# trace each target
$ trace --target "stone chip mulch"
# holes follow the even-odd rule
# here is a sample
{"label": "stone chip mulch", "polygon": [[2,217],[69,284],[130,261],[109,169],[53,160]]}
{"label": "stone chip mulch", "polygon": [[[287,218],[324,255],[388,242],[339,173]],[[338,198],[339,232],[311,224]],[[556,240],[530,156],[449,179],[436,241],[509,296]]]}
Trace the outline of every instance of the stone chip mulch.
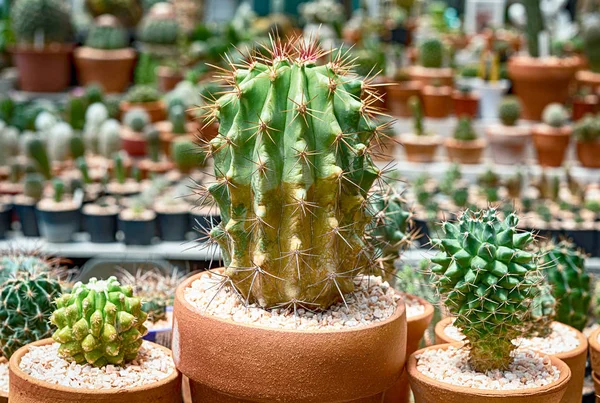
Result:
{"label": "stone chip mulch", "polygon": [[4,393],[4,394],[8,393],[9,383],[9,376],[8,363],[0,363],[0,393]]}

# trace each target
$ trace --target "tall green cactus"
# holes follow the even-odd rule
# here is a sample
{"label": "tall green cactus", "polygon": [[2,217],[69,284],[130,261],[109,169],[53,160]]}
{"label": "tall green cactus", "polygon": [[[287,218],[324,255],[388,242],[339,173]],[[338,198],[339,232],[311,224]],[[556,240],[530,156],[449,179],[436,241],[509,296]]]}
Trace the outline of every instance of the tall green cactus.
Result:
{"label": "tall green cactus", "polygon": [[600,21],[597,19],[591,23],[586,26],[583,33],[584,45],[584,49],[591,71],[600,74]]}
{"label": "tall green cactus", "polygon": [[317,65],[317,60],[325,54],[314,44],[299,39],[284,44],[275,38],[270,50],[271,60],[251,59],[245,68],[232,66],[229,82],[234,89],[206,107],[207,123],[217,118],[220,123],[220,134],[208,144],[207,150],[214,158],[216,182],[206,189],[221,209],[222,223],[211,231],[211,237],[220,244],[227,267],[224,273],[248,302],[255,302],[264,307],[288,307],[309,306],[313,309],[325,309],[354,289],[353,276],[371,267],[364,253],[369,247],[364,239],[366,225],[371,221],[367,197],[372,185],[383,174],[371,161],[369,146],[380,136],[380,129],[373,123],[374,103],[378,96],[371,84],[351,76],[345,55],[337,53],[327,65]]}
{"label": "tall green cactus", "polygon": [[506,369],[511,362],[511,353],[516,347],[510,341],[523,335],[534,299],[539,292],[539,271],[535,255],[527,250],[534,238],[530,232],[517,231],[518,217],[512,213],[501,222],[494,208],[477,212],[466,210],[455,224],[446,221],[442,226],[446,238],[432,240],[432,244],[441,250],[432,260],[431,271],[434,277],[434,284],[451,314],[456,316],[456,326],[460,327],[467,338],[470,349],[470,363],[473,368],[482,372],[493,369]]}
{"label": "tall green cactus", "polygon": [[544,29],[544,23],[542,13],[540,7],[541,0],[521,0],[526,10],[527,20],[526,28],[528,49],[530,56],[535,57],[539,57],[540,53],[539,46],[539,35]]}
{"label": "tall green cactus", "polygon": [[418,137],[426,134],[423,124],[423,113],[420,100],[418,96],[412,96],[409,100],[409,107],[410,107],[413,119],[413,124],[415,133]]}
{"label": "tall green cactus", "polygon": [[27,150],[29,155],[34,161],[39,171],[43,174],[46,179],[50,179],[52,176],[51,166],[45,146],[41,140],[37,137],[30,140],[27,145]]}

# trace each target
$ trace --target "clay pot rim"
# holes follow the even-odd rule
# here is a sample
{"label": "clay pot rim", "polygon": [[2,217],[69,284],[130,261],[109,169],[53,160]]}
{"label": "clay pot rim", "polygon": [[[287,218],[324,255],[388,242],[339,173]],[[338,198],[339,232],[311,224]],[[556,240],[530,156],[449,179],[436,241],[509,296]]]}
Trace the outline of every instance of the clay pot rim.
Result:
{"label": "clay pot rim", "polygon": [[451,343],[449,344],[463,343],[463,341],[455,340],[451,340],[449,336],[446,335],[444,331],[446,327],[453,323],[455,318],[453,316],[449,316],[444,318],[437,322],[434,328],[434,333],[437,338],[439,334],[440,340],[449,340],[446,344]]}
{"label": "clay pot rim", "polygon": [[[8,392],[0,390],[0,398],[4,398],[8,399]],[[6,363],[9,361],[4,357],[0,356],[0,363]]]}
{"label": "clay pot rim", "polygon": [[485,148],[487,146],[487,142],[485,139],[479,138],[472,140],[468,140],[466,141],[462,140],[458,140],[452,137],[445,139],[445,144],[447,147],[461,149],[471,149],[469,150]]}
{"label": "clay pot rim", "polygon": [[407,315],[407,323],[411,322],[415,322],[423,320],[429,317],[433,317],[434,312],[434,308],[433,304],[421,297],[411,294],[407,293],[403,293],[407,298],[419,301],[425,308],[424,313],[417,315],[409,317]]}
{"label": "clay pot rim", "polygon": [[166,106],[165,102],[163,100],[159,100],[150,102],[130,102],[123,99],[120,103],[120,111],[126,111],[132,108],[140,108],[148,110],[153,109],[161,109]]}
{"label": "clay pot rim", "polygon": [[[600,334],[600,327],[592,332],[588,338],[588,342],[589,346],[590,349],[600,353],[600,342],[598,341],[598,337]],[[591,371],[594,372],[596,371]],[[599,379],[600,381],[600,376]]]}
{"label": "clay pot rim", "polygon": [[447,97],[451,97],[453,93],[452,87],[443,85],[439,86],[429,85],[424,85],[421,91],[423,96],[432,96]]}
{"label": "clay pot rim", "polygon": [[38,48],[31,45],[20,43],[22,44],[16,44],[8,47],[8,52],[15,54],[52,54],[71,53],[75,48],[75,44],[71,43],[55,43],[45,44],[43,48]]}
{"label": "clay pot rim", "polygon": [[410,76],[414,76],[430,78],[439,78],[454,77],[454,70],[449,67],[443,67],[437,68],[425,67],[418,65],[414,65],[407,68],[406,71]]}
{"label": "clay pot rim", "polygon": [[570,137],[572,133],[572,125],[568,124],[558,128],[549,125],[545,123],[539,123],[532,126],[531,129],[532,135],[544,136],[559,137]]}
{"label": "clay pot rim", "polygon": [[[393,314],[389,317],[382,321],[374,322],[366,326],[361,326],[354,328],[328,329],[321,330],[285,329],[253,324],[235,322],[231,320],[220,318],[213,315],[207,315],[199,309],[195,307],[186,300],[184,294],[184,290],[188,288],[192,283],[203,275],[212,274],[213,271],[224,271],[224,267],[211,270],[207,270],[189,277],[178,286],[175,293],[175,300],[178,300],[182,307],[191,312],[203,317],[208,320],[212,320],[224,323],[228,325],[239,326],[256,329],[260,329],[272,332],[302,334],[324,334],[343,333],[360,332],[365,330],[384,326],[397,320],[401,316],[406,316],[406,309],[402,300],[399,300],[396,308]],[[397,293],[400,291],[393,290]]]}
{"label": "clay pot rim", "polygon": [[549,384],[549,385],[532,388],[512,390],[490,390],[459,386],[439,381],[420,372],[417,368],[417,360],[416,356],[422,354],[424,351],[434,349],[446,349],[451,346],[461,348],[463,343],[447,343],[428,347],[419,350],[414,353],[408,358],[406,366],[408,372],[411,377],[436,388],[456,393],[485,397],[512,396],[525,396],[534,395],[540,392],[546,393],[554,390],[563,388],[571,380],[571,372],[569,366],[561,360],[555,356],[547,355],[551,361],[552,365],[557,367],[560,371],[560,375],[558,380]]}
{"label": "clay pot rim", "polygon": [[485,128],[485,132],[488,137],[495,138],[509,138],[513,139],[518,138],[529,138],[532,136],[531,129],[530,125],[516,124],[512,126],[508,126],[501,123],[496,123],[498,124],[493,124]]}
{"label": "clay pot rim", "polygon": [[[99,395],[117,395],[121,396],[140,391],[152,389],[163,386],[169,383],[176,381],[179,376],[179,371],[174,366],[172,373],[168,376],[154,383],[130,388],[102,389],[71,388],[61,385],[57,385],[32,377],[21,370],[19,364],[21,359],[29,350],[29,346],[42,346],[54,343],[54,339],[47,338],[24,346],[17,350],[12,356],[9,363],[9,369],[10,373],[28,382],[44,388],[66,393],[75,393],[79,395],[86,395],[90,396]],[[172,357],[172,351],[155,343],[144,341],[151,344],[153,348],[158,348],[166,352]]]}
{"label": "clay pot rim", "polygon": [[134,48],[129,47],[117,49],[99,49],[86,46],[82,46],[74,49],[74,58],[77,59],[93,60],[114,61],[128,61],[136,58],[137,54]]}
{"label": "clay pot rim", "polygon": [[[559,323],[563,326],[565,326],[576,333],[579,341],[579,346],[571,350],[559,353],[553,354],[549,354],[541,352],[537,352],[541,354],[555,357],[561,360],[571,358],[579,355],[588,350],[588,339],[584,336],[582,332],[570,326],[560,322],[554,321],[553,322]],[[441,320],[436,324],[435,329],[436,335],[438,330],[441,332],[439,334],[443,336],[446,340],[450,340],[450,337],[446,335],[444,331],[446,327],[452,324],[455,318],[452,316],[450,316]],[[449,343],[464,343],[464,341],[454,340]],[[537,351],[532,348],[531,350]]]}
{"label": "clay pot rim", "polygon": [[[442,136],[435,134],[429,134],[420,136],[413,133],[403,133],[397,138],[401,145],[403,142],[407,143],[420,145],[427,146],[431,145],[432,146],[437,146],[442,144],[443,140]],[[429,141],[419,141],[416,139],[426,139]]]}
{"label": "clay pot rim", "polygon": [[600,73],[597,73],[590,70],[579,70],[576,74],[576,80],[582,81],[587,83],[592,82],[600,84]]}
{"label": "clay pot rim", "polygon": [[[546,67],[561,69],[571,69],[578,68],[581,64],[581,59],[575,56],[571,56],[560,58],[552,56],[542,57],[534,57],[527,55],[512,55],[508,61],[508,65],[512,65],[520,67],[529,67],[533,68]],[[557,63],[548,64],[548,60],[556,60],[561,62]]]}

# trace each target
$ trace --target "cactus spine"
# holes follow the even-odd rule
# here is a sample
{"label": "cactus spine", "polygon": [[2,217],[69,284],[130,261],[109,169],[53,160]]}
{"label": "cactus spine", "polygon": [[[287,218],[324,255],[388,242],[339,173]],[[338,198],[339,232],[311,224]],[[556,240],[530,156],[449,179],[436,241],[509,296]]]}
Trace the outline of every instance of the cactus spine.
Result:
{"label": "cactus spine", "polygon": [[436,287],[450,313],[456,316],[456,326],[462,328],[470,347],[470,365],[480,373],[492,369],[506,369],[511,361],[511,352],[516,348],[510,341],[523,334],[525,322],[529,315],[533,300],[539,292],[537,280],[540,276],[535,255],[527,250],[533,239],[531,232],[517,232],[518,216],[511,214],[503,221],[499,220],[495,208],[476,212],[466,210],[455,224],[448,222],[443,223],[444,238],[432,240],[432,244],[442,250],[432,260],[431,270]]}
{"label": "cactus spine", "polygon": [[221,209],[222,223],[211,231],[211,237],[221,245],[227,267],[224,273],[244,298],[263,307],[280,306],[294,308],[307,304],[315,309],[325,309],[354,289],[353,276],[373,267],[364,253],[369,247],[364,239],[366,226],[371,220],[367,198],[372,185],[382,174],[371,161],[369,144],[381,135],[372,118],[375,90],[370,84],[350,76],[342,54],[333,57],[327,65],[317,66],[316,62],[324,53],[314,44],[298,39],[286,44],[274,39],[269,62],[251,60],[247,69],[232,67],[230,82],[235,89],[206,107],[208,122],[218,117],[221,131],[209,144],[208,153],[214,157],[216,182],[207,188]]}

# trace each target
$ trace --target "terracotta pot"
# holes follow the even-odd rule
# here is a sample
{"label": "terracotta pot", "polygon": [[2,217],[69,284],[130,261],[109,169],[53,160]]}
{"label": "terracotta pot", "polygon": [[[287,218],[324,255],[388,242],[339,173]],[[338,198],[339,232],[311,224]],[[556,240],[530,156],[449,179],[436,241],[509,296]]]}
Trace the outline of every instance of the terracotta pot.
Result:
{"label": "terracotta pot", "polygon": [[522,101],[523,119],[540,121],[543,110],[550,103],[555,103],[565,104],[569,97],[570,85],[573,80],[581,62],[579,58],[571,57],[563,59],[553,58],[533,58],[525,56],[512,56],[508,62],[508,71],[513,84],[513,91]]}
{"label": "terracotta pot", "polygon": [[452,108],[451,96],[452,92],[452,88],[447,86],[442,87],[438,87],[427,85],[422,89],[422,96],[424,111],[424,116],[432,118],[443,118],[450,115]]}
{"label": "terracotta pot", "polygon": [[[8,393],[4,392],[0,390],[0,403],[8,403]],[[7,359],[3,357],[0,357],[0,364],[4,364],[7,363]]]}
{"label": "terracotta pot", "polygon": [[[588,342],[584,335],[579,331],[571,327],[568,328],[576,332],[579,340],[579,345],[575,350],[557,354],[550,355],[555,357],[567,364],[571,372],[571,378],[568,385],[567,390],[560,403],[581,403],[587,360]],[[445,334],[444,330],[447,326],[451,325],[454,319],[453,317],[448,317],[437,323],[435,327],[436,344],[456,343],[457,341]]]}
{"label": "terracotta pot", "polygon": [[452,92],[452,98],[454,110],[454,114],[458,117],[467,116],[473,118],[477,116],[479,105],[479,96],[473,93],[468,93],[466,94],[460,91],[456,90]]}
{"label": "terracotta pot", "polygon": [[600,168],[600,142],[599,140],[591,142],[584,142],[576,141],[576,150],[577,156],[582,166],[589,168]]}
{"label": "terracotta pot", "polygon": [[175,70],[169,67],[165,66],[159,66],[156,73],[157,75],[158,87],[162,92],[166,92],[170,91],[176,87],[179,82],[183,81],[184,77],[181,71]]}
{"label": "terracotta pot", "polygon": [[482,139],[478,139],[470,141],[462,141],[451,138],[447,138],[445,144],[450,162],[455,162],[463,164],[476,164],[480,163],[487,143]]}
{"label": "terracotta pot", "polygon": [[[114,403],[118,402],[137,403],[181,403],[181,375],[176,371],[164,379],[152,384],[126,389],[121,388],[112,390],[107,390],[72,388],[52,384],[37,379],[27,374],[18,367],[23,355],[28,352],[30,346],[40,346],[54,343],[53,339],[45,339],[20,348],[10,359],[10,373],[9,396],[11,403],[62,403],[75,402],[96,403],[107,402]],[[171,354],[170,350],[153,343],[154,348],[159,348]]]}
{"label": "terracotta pot", "polygon": [[[425,300],[416,296],[408,295],[407,298],[416,299],[426,308],[423,314],[407,318],[407,357],[418,350],[421,341],[425,331],[428,327],[433,317],[434,311],[433,305]],[[384,403],[408,403],[410,400],[410,391],[407,371],[403,371],[402,375],[398,381],[385,393]]]}
{"label": "terracotta pot", "polygon": [[53,44],[41,49],[35,49],[32,47],[16,47],[10,50],[13,55],[13,61],[19,72],[19,87],[22,91],[37,92],[60,92],[69,86],[71,78],[71,56],[74,46],[70,44]]}
{"label": "terracotta pot", "polygon": [[600,399],[600,377],[594,372],[591,373],[594,385],[594,390],[596,397],[595,401],[598,402]]}
{"label": "terracotta pot", "polygon": [[388,86],[387,91],[389,111],[392,116],[405,117],[412,117],[412,112],[408,104],[408,100],[413,96],[420,97],[420,93],[423,85],[417,81],[409,80],[411,81],[406,81],[398,82],[397,84]]}
{"label": "terracotta pot", "polygon": [[600,90],[600,73],[595,73],[589,70],[579,70],[576,74],[575,79],[579,88],[585,87],[589,87],[593,90],[596,91]]}
{"label": "terracotta pot", "polygon": [[560,375],[557,381],[543,387],[514,390],[485,390],[458,386],[438,381],[421,373],[417,368],[417,361],[416,356],[428,349],[445,349],[451,346],[460,347],[460,343],[444,344],[430,347],[417,351],[410,356],[407,365],[411,388],[414,394],[416,403],[490,403],[496,402],[517,403],[559,403],[565,392],[571,377],[571,372],[568,366],[558,358],[550,356],[551,363],[559,369]]}
{"label": "terracotta pot", "polygon": [[512,165],[521,164],[525,163],[527,146],[531,137],[530,128],[523,126],[507,126],[500,124],[488,126],[485,131],[487,138],[492,150],[491,154],[495,163],[499,164]]}
{"label": "terracotta pot", "polygon": [[417,136],[413,134],[405,134],[400,137],[399,141],[405,149],[406,159],[411,162],[422,163],[429,163],[434,161],[438,147],[442,142],[441,137],[436,135],[421,136]]}
{"label": "terracotta pot", "polygon": [[572,102],[572,115],[571,117],[572,121],[576,121],[582,118],[587,114],[591,114],[595,113],[598,108],[599,99],[598,95],[591,94],[584,97],[575,97]]}
{"label": "terracotta pot", "polygon": [[532,127],[533,142],[536,150],[539,165],[549,167],[560,167],[563,163],[567,149],[569,145],[572,129],[569,125],[561,128],[555,128],[545,124],[539,124]]}
{"label": "terracotta pot", "polygon": [[133,131],[127,127],[123,126],[121,129],[121,145],[122,149],[126,151],[130,157],[141,157],[146,155],[147,141],[142,133],[137,133]]}
{"label": "terracotta pot", "polygon": [[74,53],[74,57],[79,83],[83,86],[94,83],[98,83],[106,93],[122,93],[129,86],[136,59],[136,50],[129,48],[114,50],[104,50],[87,47],[78,47]]}
{"label": "terracotta pot", "polygon": [[600,334],[600,328],[592,332],[588,338],[590,357],[591,366],[594,373],[600,376],[600,344],[598,341],[598,337]]}
{"label": "terracotta pot", "polygon": [[317,403],[336,402],[376,403],[382,401],[384,392],[399,378],[405,361],[407,331],[405,310],[402,304],[390,318],[366,327],[348,330],[312,331],[274,329],[233,322],[204,314],[185,300],[183,291],[202,275],[214,275],[206,271],[188,279],[177,288],[174,307],[173,350],[177,368],[190,379],[192,401],[212,403],[268,402],[276,401]]}
{"label": "terracotta pot", "polygon": [[434,85],[438,81],[440,85],[452,87],[454,83],[454,71],[450,68],[427,68],[420,66],[412,66],[406,69],[410,79],[420,82],[423,86],[430,85]]}
{"label": "terracotta pot", "polygon": [[138,103],[133,103],[126,101],[121,101],[120,106],[120,110],[123,115],[128,111],[135,108],[140,108],[145,110],[149,115],[152,123],[158,122],[166,119],[166,107],[163,101],[158,101],[154,102]]}

